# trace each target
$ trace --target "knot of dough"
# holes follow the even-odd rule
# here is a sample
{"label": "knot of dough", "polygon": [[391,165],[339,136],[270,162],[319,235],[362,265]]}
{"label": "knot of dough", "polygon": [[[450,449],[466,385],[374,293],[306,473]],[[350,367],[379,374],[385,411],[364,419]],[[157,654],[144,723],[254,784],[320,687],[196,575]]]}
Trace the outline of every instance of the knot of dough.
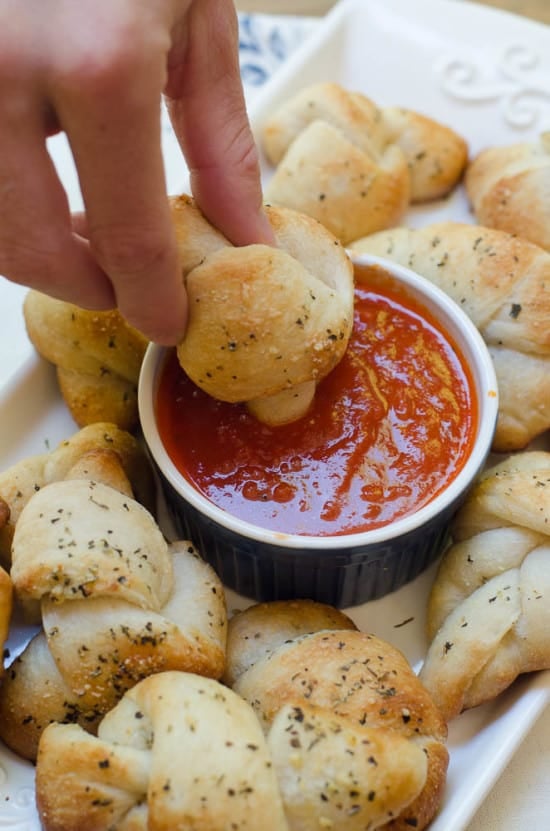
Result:
{"label": "knot of dough", "polygon": [[493,699],[511,684],[519,674],[550,668],[550,532],[547,521],[550,510],[550,453],[532,451],[515,455],[485,472],[457,515],[453,528],[453,543],[444,556],[432,588],[428,605],[428,633],[430,645],[420,676],[448,720],[464,710]]}
{"label": "knot of dough", "polygon": [[266,211],[275,233],[277,247],[262,245],[234,247],[210,226],[189,197],[180,197],[171,203],[189,300],[189,316],[186,334],[177,351],[180,364],[195,383],[215,398],[230,402],[245,402],[259,420],[272,424],[288,422],[304,415],[313,397],[317,383],[335,367],[345,352],[353,324],[353,271],[350,259],[339,242],[316,221],[291,211],[267,207]]}
{"label": "knot of dough", "polygon": [[58,603],[75,599],[106,596],[119,597],[138,606],[158,610],[164,604],[170,591],[172,576],[166,541],[151,514],[136,500],[108,485],[93,480],[79,479],[54,482],[42,488],[28,501],[17,522],[13,539],[11,576],[18,595],[22,600],[47,598]]}
{"label": "knot of dough", "polygon": [[154,481],[149,462],[142,446],[133,435],[111,423],[96,422],[81,429],[50,451],[25,458],[0,473],[0,561],[9,565],[11,558],[11,547],[14,531],[19,515],[31,497],[46,484],[65,479],[90,478],[116,485],[120,489],[133,494],[137,500],[150,509],[154,503]]}
{"label": "knot of dough", "polygon": [[78,479],[53,482],[40,489],[25,506],[15,527],[11,576],[17,598],[39,604],[41,631],[16,659],[0,689],[0,736],[12,750],[33,759],[42,729],[52,721],[76,721],[93,730],[102,714],[110,710],[128,688],[152,673],[170,669],[187,670],[215,677],[222,674],[225,656],[226,618],[223,588],[212,568],[202,561],[190,543],[182,541],[169,546],[151,514],[128,494],[94,480]]}
{"label": "knot of dough", "polygon": [[142,361],[148,341],[142,334],[128,324],[117,310],[101,311],[84,310],[70,303],[52,298],[32,289],[26,295],[23,308],[26,327],[30,339],[39,354],[55,366],[61,394],[77,425],[81,427],[100,421],[113,422],[123,429],[133,430],[138,424],[137,385]]}
{"label": "knot of dough", "polygon": [[489,348],[498,381],[499,411],[493,447],[498,451],[521,450],[535,437],[550,428],[550,254],[528,241],[499,230],[457,222],[443,222],[416,229],[399,228],[380,232],[356,241],[350,246],[355,252],[381,256],[411,268],[443,289],[463,310],[477,327]]}
{"label": "knot of dough", "polygon": [[475,215],[479,223],[518,235],[550,251],[550,130],[541,134],[537,141],[485,148],[470,163],[466,170],[465,179],[466,190]]}
{"label": "knot of dough", "polygon": [[[250,703],[267,732],[280,729],[281,719],[286,719],[287,736],[292,728],[290,715],[282,716],[285,707],[305,709],[312,706],[328,712],[337,720],[341,719],[359,737],[363,727],[368,728],[372,736],[389,735],[406,741],[399,756],[415,783],[405,804],[383,805],[379,801],[372,809],[379,812],[370,818],[375,828],[398,815],[405,825],[421,829],[430,822],[441,802],[446,778],[448,754],[445,744],[447,733],[446,725],[431,698],[402,654],[389,644],[369,634],[357,630],[349,619],[322,604],[286,601],[254,605],[230,619],[225,678],[231,681],[232,688]],[[301,805],[290,781],[288,789],[293,810],[299,813]],[[297,767],[306,762],[305,741],[296,751]],[[357,819],[357,828],[369,827],[363,812]],[[344,828],[342,817],[332,815],[335,828]],[[386,783],[392,781],[393,773],[386,768]],[[332,765],[343,767],[341,758]]]}
{"label": "knot of dough", "polygon": [[[223,831],[228,828],[262,827],[266,831],[314,831],[320,828],[337,828],[343,831],[399,826],[423,829],[438,808],[448,758],[442,744],[445,728],[424,690],[406,661],[386,644],[356,631],[345,615],[321,604],[299,603],[256,606],[238,615],[239,624],[232,634],[243,644],[244,654],[237,643],[229,651],[238,658],[242,671],[234,688],[189,674],[169,672],[150,677],[133,688],[101,722],[96,739],[73,725],[51,724],[42,735],[37,763],[37,805],[45,831],[70,816],[74,828],[85,819],[98,831],[133,826],[152,829],[190,827]],[[257,720],[261,702],[249,703],[236,686],[254,671],[261,700],[266,694],[273,707],[272,719]],[[306,653],[298,636],[321,626]],[[284,694],[276,705],[269,691],[272,680]],[[283,661],[279,654],[297,646],[296,660]],[[251,636],[257,641],[252,650],[259,663],[243,668],[253,657],[247,645]],[[274,667],[260,655],[264,635]],[[435,746],[443,748],[437,769]],[[426,736],[431,729],[435,735],[431,745]],[[294,635],[286,647],[283,643],[292,631]],[[393,715],[380,716],[389,709]]]}
{"label": "knot of dough", "polygon": [[444,196],[458,182],[467,160],[466,142],[450,128],[416,112],[396,107],[380,108],[364,95],[346,90],[336,83],[320,83],[305,88],[283,104],[262,124],[262,143],[266,156],[275,169],[265,189],[266,201],[296,209],[318,219],[346,245],[358,237],[398,224],[411,202],[420,202]]}
{"label": "knot of dough", "polygon": [[73,725],[51,725],[44,732],[39,748],[36,785],[37,804],[44,831],[58,827],[55,820],[71,818],[70,828],[86,823],[97,831],[122,828],[172,829],[203,828],[212,831],[258,827],[270,831],[288,831],[275,774],[261,728],[252,709],[233,692],[216,681],[184,673],[168,672],[149,677],[129,691],[100,724],[96,739]]}

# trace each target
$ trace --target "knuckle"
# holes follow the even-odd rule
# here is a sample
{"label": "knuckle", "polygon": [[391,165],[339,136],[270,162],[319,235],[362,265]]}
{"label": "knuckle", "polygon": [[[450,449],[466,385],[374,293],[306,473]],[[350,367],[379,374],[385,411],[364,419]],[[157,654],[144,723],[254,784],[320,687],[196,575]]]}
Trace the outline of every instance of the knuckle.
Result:
{"label": "knuckle", "polygon": [[259,156],[257,146],[255,143],[249,130],[247,128],[246,133],[246,138],[240,141],[240,167],[247,172],[257,172],[259,165]]}
{"label": "knuckle", "polygon": [[98,97],[110,97],[126,83],[126,79],[132,72],[136,59],[127,48],[103,49],[99,52],[83,49],[78,54],[70,56],[65,64],[61,69],[61,73],[64,77],[64,83],[76,93],[92,99]]}
{"label": "knuckle", "polygon": [[218,111],[212,114],[210,121],[211,134],[216,137],[216,146],[218,158],[223,158],[226,162],[241,168],[256,168],[259,162],[259,155],[247,115],[238,91],[232,90],[223,101],[223,106],[219,106]]}
{"label": "knuckle", "polygon": [[145,80],[153,74],[155,65],[160,65],[161,43],[160,32],[137,25],[137,21],[131,18],[119,20],[106,31],[96,32],[92,26],[89,33],[82,36],[76,44],[68,47],[58,60],[57,71],[62,77],[65,84],[73,85],[73,91],[91,97],[118,95],[118,91]]}
{"label": "knuckle", "polygon": [[227,147],[226,157],[230,159],[233,166],[238,170],[239,174],[253,174],[258,170],[259,164],[259,154],[251,132],[246,122],[239,118],[233,130],[228,130],[229,143]]}
{"label": "knuckle", "polygon": [[160,229],[142,228],[126,225],[114,226],[90,233],[92,251],[97,260],[106,273],[114,279],[118,277],[137,277],[162,267],[167,256],[168,242],[166,235]]}
{"label": "knuckle", "polygon": [[2,235],[0,239],[0,272],[12,281],[24,283],[38,273],[45,284],[54,278],[59,260],[65,247],[54,231],[46,237],[39,235],[33,237],[23,236],[19,233]]}

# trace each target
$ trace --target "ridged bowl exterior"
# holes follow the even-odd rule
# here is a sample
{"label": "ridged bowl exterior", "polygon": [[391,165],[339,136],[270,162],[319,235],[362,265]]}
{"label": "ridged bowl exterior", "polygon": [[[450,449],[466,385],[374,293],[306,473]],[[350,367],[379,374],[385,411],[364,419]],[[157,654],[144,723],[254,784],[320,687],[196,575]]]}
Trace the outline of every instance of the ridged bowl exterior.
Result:
{"label": "ridged bowl exterior", "polygon": [[395,539],[353,547],[343,544],[341,549],[321,550],[288,548],[246,538],[218,524],[184,500],[165,479],[161,476],[166,504],[177,534],[183,538],[192,540],[207,561],[212,565],[226,587],[257,602],[286,599],[307,598],[342,608],[358,605],[384,596],[398,589],[418,576],[438,558],[448,541],[450,521],[463,500],[465,494],[432,520]]}

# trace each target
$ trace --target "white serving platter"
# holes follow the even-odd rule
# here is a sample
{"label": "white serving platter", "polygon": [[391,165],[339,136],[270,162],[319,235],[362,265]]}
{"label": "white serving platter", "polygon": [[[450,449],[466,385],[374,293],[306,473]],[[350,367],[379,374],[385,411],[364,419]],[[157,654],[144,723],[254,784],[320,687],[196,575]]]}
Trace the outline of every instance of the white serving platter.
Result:
{"label": "white serving platter", "polygon": [[[550,699],[550,672],[523,677],[495,702],[463,714],[451,724],[448,745],[451,757],[445,799],[440,813],[430,827],[430,831],[462,831]],[[76,431],[76,427],[60,398],[53,368],[34,356],[26,362],[7,387],[0,403],[0,470],[27,456],[48,451]],[[415,668],[419,670],[426,648],[424,631],[426,599],[433,575],[433,568],[400,590],[386,597],[347,611],[360,628],[378,635],[401,649]],[[0,743],[0,827],[21,831],[37,831],[40,827],[34,804],[34,767],[18,758]],[[17,655],[34,630],[15,624],[7,645],[9,652],[8,663]],[[228,591],[228,611],[244,607],[249,601]],[[172,534],[168,522],[164,520],[163,525],[168,537]]]}
{"label": "white serving platter", "polygon": [[[486,146],[531,140],[550,127],[550,29],[542,24],[464,0],[341,0],[309,37],[302,47],[271,78],[249,108],[252,122],[259,138],[263,120],[275,107],[299,89],[319,81],[336,81],[349,89],[362,92],[381,106],[402,106],[419,111],[451,126],[466,139],[472,156]],[[448,218],[472,221],[463,190],[459,187],[450,198],[412,210],[405,222],[413,227]],[[270,166],[262,159],[264,179],[270,177]]]}
{"label": "white serving platter", "polygon": [[[302,86],[319,80],[332,80],[368,95],[380,105],[400,105],[415,109],[449,124],[466,138],[472,155],[487,145],[532,139],[550,126],[550,29],[536,23],[459,0],[343,0],[314,28],[305,41],[250,100],[249,109],[254,130],[259,138],[262,120],[275,105]],[[496,701],[462,715],[450,724],[449,745],[451,759],[444,803],[429,831],[463,831],[484,798],[550,700],[550,672],[522,677]],[[0,470],[28,455],[46,451],[77,429],[61,400],[52,367],[32,356],[3,390],[0,400]],[[360,627],[388,640],[403,651],[415,668],[419,668],[425,653],[424,608],[433,573],[433,568],[395,594],[347,611]],[[20,831],[38,831],[39,823],[34,804],[34,769],[0,744],[0,827]],[[406,224],[419,225],[445,218],[473,221],[463,191],[459,188],[450,198],[410,212]],[[167,179],[170,192],[186,190],[189,182],[173,137],[166,125],[164,136]],[[63,176],[72,206],[79,207],[78,187],[64,146],[53,146],[53,156]],[[11,660],[30,636],[27,628],[15,626],[8,645]],[[242,607],[248,601],[228,593],[229,610]],[[272,171],[262,158],[262,170],[265,181]]]}

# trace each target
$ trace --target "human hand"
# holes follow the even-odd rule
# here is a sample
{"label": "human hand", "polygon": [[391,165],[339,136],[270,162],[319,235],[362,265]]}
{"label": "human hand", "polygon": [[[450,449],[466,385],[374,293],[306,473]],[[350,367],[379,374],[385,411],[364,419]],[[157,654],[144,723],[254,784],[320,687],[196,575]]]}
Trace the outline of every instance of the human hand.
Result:
{"label": "human hand", "polygon": [[[160,133],[160,94],[166,94],[169,114],[189,168],[193,193],[207,218],[234,243],[273,242],[273,234],[261,208],[262,199],[257,153],[247,119],[239,70],[237,20],[232,0],[80,0],[0,0],[0,271],[6,278],[92,310],[118,307],[129,322],[157,343],[175,343],[185,331],[186,303],[166,193]],[[77,170],[86,213],[72,218],[63,185],[47,151],[46,138],[59,131],[66,132]]]}

